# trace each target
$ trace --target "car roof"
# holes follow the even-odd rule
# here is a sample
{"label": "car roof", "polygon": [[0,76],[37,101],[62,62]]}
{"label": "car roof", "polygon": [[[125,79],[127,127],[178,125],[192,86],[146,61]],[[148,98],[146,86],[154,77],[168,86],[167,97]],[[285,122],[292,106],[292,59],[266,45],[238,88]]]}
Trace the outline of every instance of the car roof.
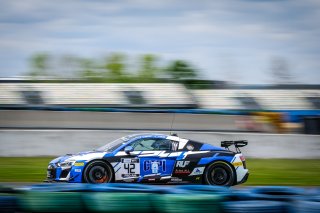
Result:
{"label": "car roof", "polygon": [[140,133],[136,134],[132,134],[125,136],[126,138],[130,139],[138,137],[144,137],[142,136],[148,137],[157,136],[161,136],[168,137],[168,135],[156,133]]}
{"label": "car roof", "polygon": [[127,141],[131,141],[136,138],[142,138],[153,137],[167,139],[177,141],[182,141],[180,140],[187,141],[188,141],[188,139],[184,139],[177,136],[167,135],[168,134],[152,133],[140,133],[138,134],[134,134],[128,135],[124,137],[123,136],[123,140]]}

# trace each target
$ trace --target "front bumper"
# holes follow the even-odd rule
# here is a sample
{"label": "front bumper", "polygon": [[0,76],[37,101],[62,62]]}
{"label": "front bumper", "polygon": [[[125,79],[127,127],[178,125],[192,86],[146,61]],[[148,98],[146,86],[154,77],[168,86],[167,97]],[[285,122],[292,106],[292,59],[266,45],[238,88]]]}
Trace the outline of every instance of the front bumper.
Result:
{"label": "front bumper", "polygon": [[56,164],[49,164],[47,171],[47,177],[46,182],[71,182],[78,183],[82,182],[82,176],[83,166],[74,166],[66,168],[67,167],[60,167]]}

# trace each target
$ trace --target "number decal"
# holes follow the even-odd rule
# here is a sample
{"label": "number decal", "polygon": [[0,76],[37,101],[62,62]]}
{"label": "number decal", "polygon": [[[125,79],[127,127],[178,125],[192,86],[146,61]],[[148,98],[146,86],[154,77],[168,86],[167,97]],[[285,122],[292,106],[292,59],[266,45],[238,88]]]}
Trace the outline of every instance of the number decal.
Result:
{"label": "number decal", "polygon": [[119,172],[122,178],[138,178],[140,175],[140,162],[138,158],[122,158],[121,161],[122,166]]}
{"label": "number decal", "polygon": [[124,165],[124,169],[126,169],[128,174],[134,174],[135,173],[134,168],[135,170],[135,164],[133,163],[125,163]]}

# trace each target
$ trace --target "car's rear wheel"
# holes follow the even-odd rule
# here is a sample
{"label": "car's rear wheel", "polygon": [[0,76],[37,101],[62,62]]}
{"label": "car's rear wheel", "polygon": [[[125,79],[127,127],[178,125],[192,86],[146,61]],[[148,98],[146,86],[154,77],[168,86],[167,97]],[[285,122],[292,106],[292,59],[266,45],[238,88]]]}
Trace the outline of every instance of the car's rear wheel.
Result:
{"label": "car's rear wheel", "polygon": [[90,162],[86,167],[84,171],[84,178],[83,176],[84,182],[91,183],[96,183],[94,184],[103,183],[107,183],[112,181],[114,176],[113,171],[110,165],[103,161],[92,161],[94,162]]}
{"label": "car's rear wheel", "polygon": [[228,163],[221,161],[217,161],[215,162],[214,162],[207,167],[204,174],[204,179],[205,183],[211,185],[227,186],[231,186],[235,183],[234,182],[236,175],[233,168]]}

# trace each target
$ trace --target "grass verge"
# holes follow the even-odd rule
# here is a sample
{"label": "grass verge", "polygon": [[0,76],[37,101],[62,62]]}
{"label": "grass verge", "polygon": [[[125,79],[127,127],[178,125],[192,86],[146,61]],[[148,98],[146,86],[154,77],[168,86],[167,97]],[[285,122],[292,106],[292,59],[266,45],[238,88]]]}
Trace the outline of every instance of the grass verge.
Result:
{"label": "grass verge", "polygon": [[247,159],[247,166],[250,172],[250,175],[248,181],[245,185],[279,185],[302,186],[320,186],[320,161],[317,159],[308,160],[294,159]]}

